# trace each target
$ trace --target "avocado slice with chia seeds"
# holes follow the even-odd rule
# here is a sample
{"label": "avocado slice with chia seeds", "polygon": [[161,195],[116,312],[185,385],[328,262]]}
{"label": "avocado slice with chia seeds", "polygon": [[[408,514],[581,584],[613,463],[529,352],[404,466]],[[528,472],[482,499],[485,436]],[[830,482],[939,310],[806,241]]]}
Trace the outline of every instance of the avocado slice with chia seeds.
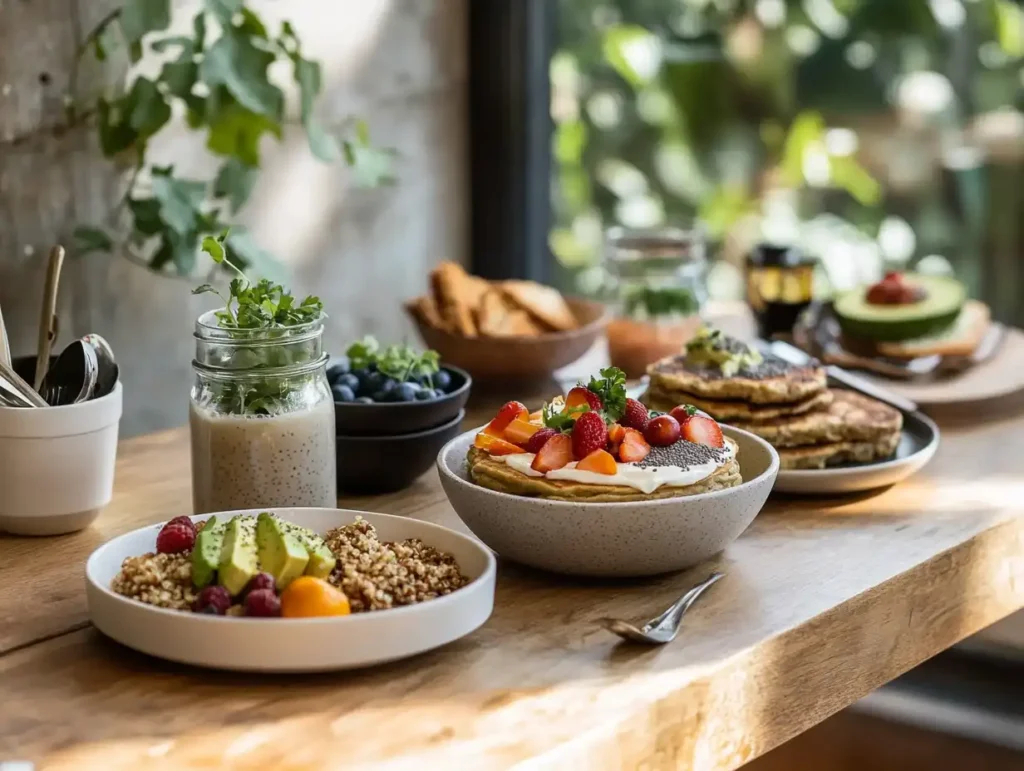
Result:
{"label": "avocado slice with chia seeds", "polygon": [[256,536],[258,557],[261,569],[274,577],[276,585],[279,590],[283,589],[306,570],[310,556],[305,546],[290,529],[286,523],[268,512],[262,512],[257,519]]}
{"label": "avocado slice with chia seeds", "polygon": [[218,520],[216,516],[210,516],[206,521],[202,529],[198,532],[191,556],[192,581],[194,586],[199,590],[213,582],[220,561],[225,531],[227,523]]}
{"label": "avocado slice with chia seeds", "polygon": [[311,576],[319,578],[327,578],[335,568],[337,560],[321,536],[308,529],[293,525],[288,525],[306,549],[309,555],[309,560],[305,569],[305,574]]}
{"label": "avocado slice with chia seeds", "polygon": [[258,557],[256,537],[256,517],[238,515],[228,523],[225,531],[218,570],[218,580],[220,585],[226,588],[233,597],[241,593],[249,581],[258,572]]}

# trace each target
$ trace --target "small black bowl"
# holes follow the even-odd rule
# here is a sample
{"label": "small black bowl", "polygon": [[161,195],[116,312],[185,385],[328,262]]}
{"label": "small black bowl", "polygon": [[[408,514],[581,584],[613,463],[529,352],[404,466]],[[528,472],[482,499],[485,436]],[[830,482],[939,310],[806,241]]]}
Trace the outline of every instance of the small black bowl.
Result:
{"label": "small black bowl", "polygon": [[401,435],[379,436],[336,436],[337,464],[337,484],[339,493],[358,494],[375,494],[393,492],[409,486],[433,465],[441,448],[460,432],[465,410],[460,409],[454,417],[442,425],[425,430]]}
{"label": "small black bowl", "polygon": [[335,402],[336,426],[337,435],[346,437],[367,436],[376,437],[406,435],[446,424],[464,408],[469,396],[472,380],[469,374],[460,368],[446,365],[441,368],[447,371],[451,379],[450,391],[443,397],[427,401],[374,403],[370,404],[355,402]]}

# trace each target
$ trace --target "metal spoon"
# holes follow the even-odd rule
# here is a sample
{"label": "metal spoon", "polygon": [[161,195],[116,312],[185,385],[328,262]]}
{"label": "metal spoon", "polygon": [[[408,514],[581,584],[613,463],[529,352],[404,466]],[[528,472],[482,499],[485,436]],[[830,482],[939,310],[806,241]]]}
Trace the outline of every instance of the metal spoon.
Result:
{"label": "metal spoon", "polygon": [[98,369],[96,386],[90,398],[96,399],[107,395],[113,390],[119,378],[119,368],[112,349],[108,342],[98,334],[91,333],[82,337],[81,341],[94,349],[96,354]]}
{"label": "metal spoon", "polygon": [[19,402],[18,406],[33,407],[44,407],[48,406],[38,393],[7,363],[0,360],[0,376],[5,382],[4,391],[8,402],[13,399]]}
{"label": "metal spoon", "polygon": [[49,406],[59,406],[78,403],[88,400],[92,395],[96,387],[98,372],[97,354],[92,345],[76,340],[67,346],[48,371],[41,388],[41,394]]}
{"label": "metal spoon", "polygon": [[683,617],[690,607],[704,591],[725,575],[715,571],[706,580],[690,589],[675,603],[664,612],[638,628],[632,624],[622,620],[607,618],[600,619],[601,624],[624,639],[645,644],[659,645],[671,642],[678,634]]}
{"label": "metal spoon", "polygon": [[5,326],[4,324],[2,312],[0,312],[0,362],[1,362],[10,366],[12,360],[10,350],[8,338]]}

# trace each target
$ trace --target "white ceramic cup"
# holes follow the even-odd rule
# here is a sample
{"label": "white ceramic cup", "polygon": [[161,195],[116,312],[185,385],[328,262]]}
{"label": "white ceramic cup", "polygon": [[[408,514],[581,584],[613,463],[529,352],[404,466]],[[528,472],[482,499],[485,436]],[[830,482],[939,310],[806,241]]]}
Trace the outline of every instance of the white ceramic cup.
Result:
{"label": "white ceramic cup", "polygon": [[122,412],[122,387],[119,382],[111,393],[101,398],[77,404],[50,408],[18,408],[0,407],[0,531],[21,535],[55,535],[80,530],[90,525],[112,498],[119,423]]}

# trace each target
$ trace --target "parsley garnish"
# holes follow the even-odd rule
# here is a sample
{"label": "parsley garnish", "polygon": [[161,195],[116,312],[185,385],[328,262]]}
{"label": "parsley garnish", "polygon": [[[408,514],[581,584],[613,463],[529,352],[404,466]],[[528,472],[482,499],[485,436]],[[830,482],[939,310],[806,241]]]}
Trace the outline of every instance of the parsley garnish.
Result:
{"label": "parsley garnish", "polygon": [[624,371],[615,367],[608,367],[600,371],[601,378],[592,378],[586,387],[601,398],[603,407],[602,412],[606,422],[615,422],[621,417],[625,410],[626,398],[626,377]]}
{"label": "parsley garnish", "polygon": [[[216,263],[224,265],[238,275],[230,283],[227,295],[208,283],[194,289],[193,294],[215,293],[224,303],[224,308],[215,312],[218,326],[229,331],[228,339],[241,341],[255,339],[248,332],[252,330],[269,330],[268,339],[275,337],[273,330],[280,330],[281,346],[252,346],[224,345],[225,367],[239,372],[278,368],[309,363],[318,355],[319,347],[301,343],[290,343],[285,330],[322,319],[323,307],[319,297],[309,296],[297,303],[291,293],[282,286],[264,279],[254,285],[245,274],[227,259],[224,247],[226,232],[216,238],[205,237],[201,247]],[[211,399],[224,414],[269,415],[281,412],[289,398],[315,381],[319,373],[297,375],[269,374],[264,378],[210,383]]]}
{"label": "parsley garnish", "polygon": [[562,411],[557,410],[553,404],[547,403],[542,406],[542,419],[545,426],[563,432],[567,432],[571,431],[577,418],[589,409],[587,405],[580,405],[576,407],[569,408]]}
{"label": "parsley garnish", "polygon": [[398,381],[403,382],[413,377],[428,378],[438,372],[440,359],[437,351],[429,350],[418,353],[410,345],[392,345],[381,351],[379,344],[375,338],[369,336],[349,346],[346,352],[351,364],[352,369],[365,369],[373,364],[381,373]]}

